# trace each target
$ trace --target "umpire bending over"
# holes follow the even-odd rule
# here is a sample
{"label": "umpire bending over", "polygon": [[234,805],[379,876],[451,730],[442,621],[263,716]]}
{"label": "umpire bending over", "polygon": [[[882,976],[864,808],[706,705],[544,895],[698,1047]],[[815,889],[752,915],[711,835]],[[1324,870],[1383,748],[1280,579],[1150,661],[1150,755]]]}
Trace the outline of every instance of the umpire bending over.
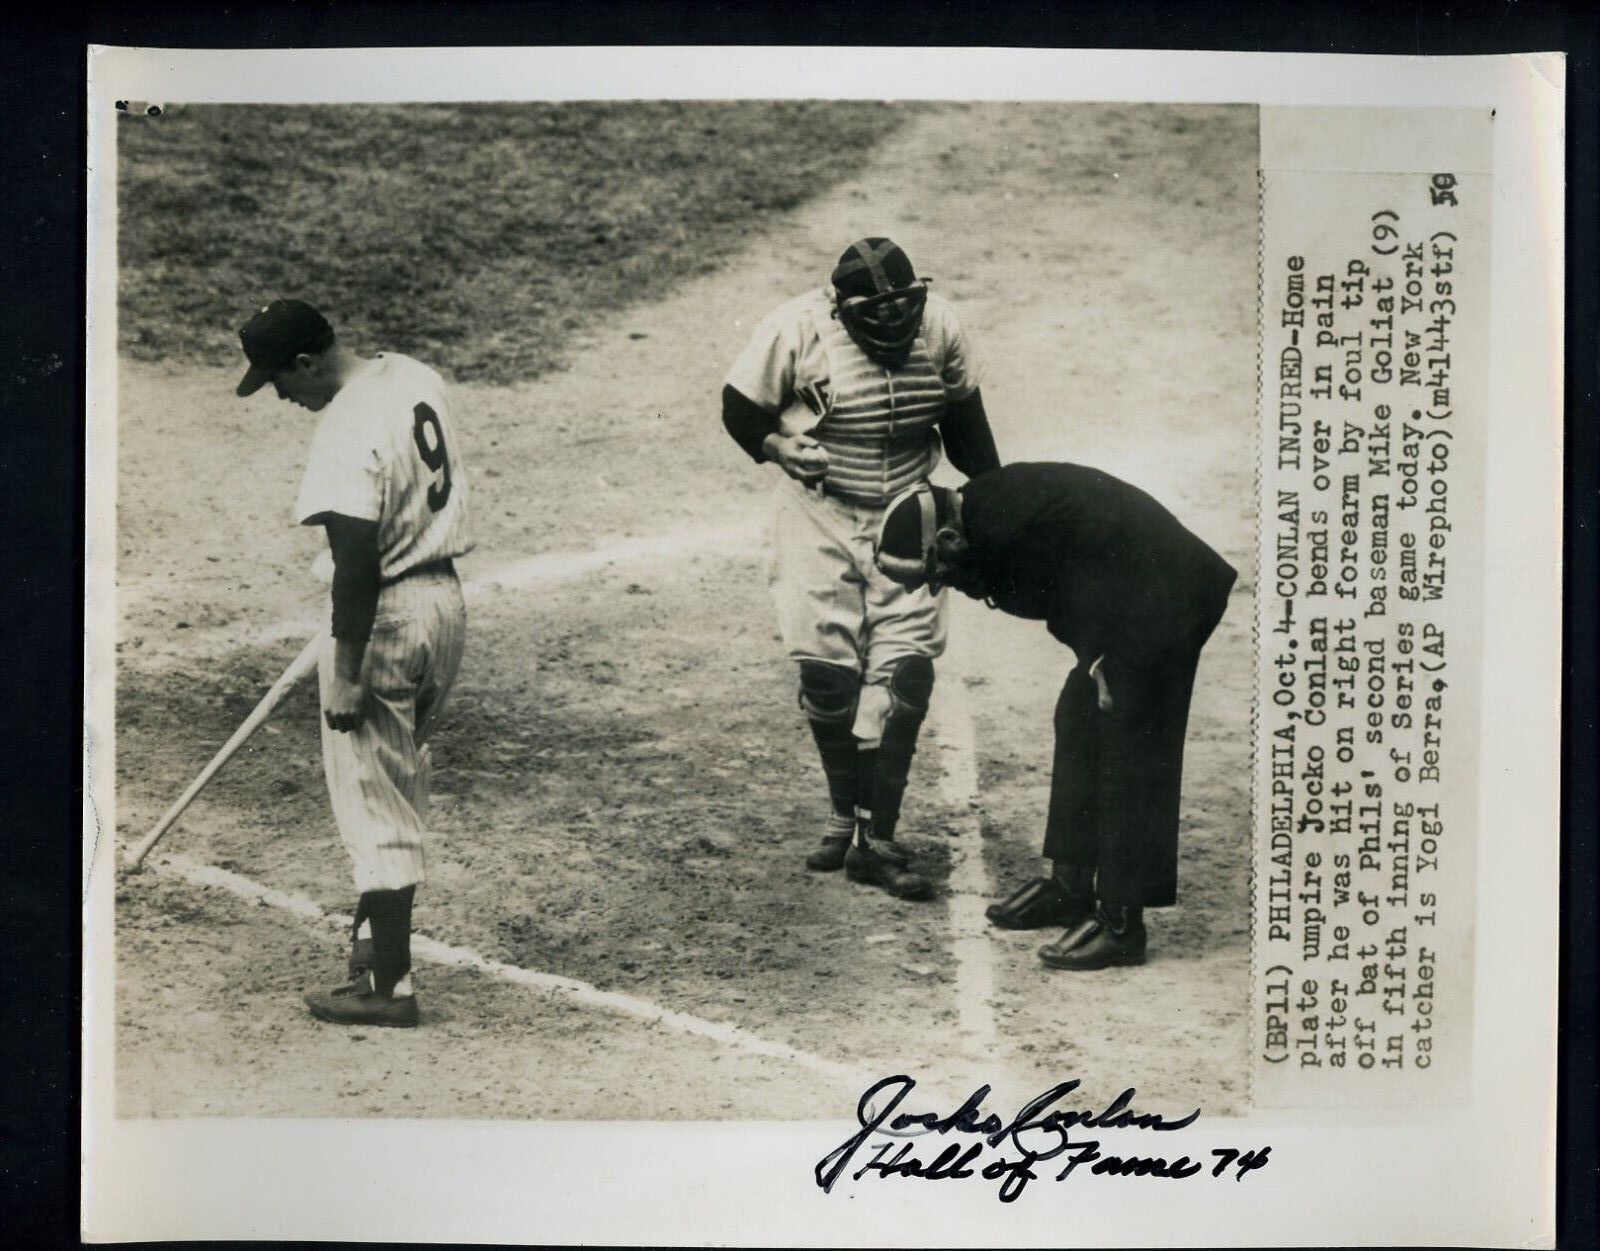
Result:
{"label": "umpire bending over", "polygon": [[948,585],[1016,616],[1039,620],[1077,656],[1054,709],[1055,748],[1044,852],[1053,869],[987,910],[991,922],[1008,929],[1065,926],[1063,936],[1039,951],[1046,965],[1077,971],[1143,963],[1147,944],[1142,909],[1175,903],[1182,759],[1190,697],[1200,653],[1224,612],[1237,571],[1146,493],[1101,471],[1066,463],[1018,463],[976,476],[958,490],[921,485],[905,492],[888,508],[877,540],[876,561],[885,574],[906,587]]}

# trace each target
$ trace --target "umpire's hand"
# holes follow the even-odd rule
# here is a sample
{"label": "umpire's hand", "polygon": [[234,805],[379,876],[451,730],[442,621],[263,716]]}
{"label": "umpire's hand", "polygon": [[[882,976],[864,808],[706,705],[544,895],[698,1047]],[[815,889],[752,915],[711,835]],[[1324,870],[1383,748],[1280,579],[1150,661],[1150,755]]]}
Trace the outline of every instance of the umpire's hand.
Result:
{"label": "umpire's hand", "polygon": [[790,477],[808,486],[821,482],[826,476],[828,465],[828,454],[822,446],[809,436],[804,434],[789,436],[775,433],[767,436],[762,448],[768,458],[779,464]]}

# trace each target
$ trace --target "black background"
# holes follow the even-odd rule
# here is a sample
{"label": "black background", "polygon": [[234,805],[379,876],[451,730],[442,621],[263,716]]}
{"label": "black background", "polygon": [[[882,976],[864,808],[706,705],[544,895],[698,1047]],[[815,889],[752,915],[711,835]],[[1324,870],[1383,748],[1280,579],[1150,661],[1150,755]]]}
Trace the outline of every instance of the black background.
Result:
{"label": "black background", "polygon": [[[1289,3],[1043,4],[810,0],[805,6],[640,2],[435,4],[274,0],[245,4],[123,3],[52,3],[8,10],[0,63],[5,159],[0,195],[0,481],[3,490],[4,634],[13,641],[0,665],[0,856],[0,1228],[20,1246],[77,1243],[81,813],[86,50],[90,43],[160,47],[460,46],[611,43],[1164,48],[1439,55],[1565,50],[1568,58],[1567,472],[1562,997],[1558,1204],[1561,1246],[1596,1246],[1596,942],[1596,650],[1597,553],[1596,286],[1596,28],[1592,5],[1505,0],[1462,3]],[[1538,837],[1539,831],[1498,831],[1496,837]],[[1514,669],[1518,656],[1487,659]]]}

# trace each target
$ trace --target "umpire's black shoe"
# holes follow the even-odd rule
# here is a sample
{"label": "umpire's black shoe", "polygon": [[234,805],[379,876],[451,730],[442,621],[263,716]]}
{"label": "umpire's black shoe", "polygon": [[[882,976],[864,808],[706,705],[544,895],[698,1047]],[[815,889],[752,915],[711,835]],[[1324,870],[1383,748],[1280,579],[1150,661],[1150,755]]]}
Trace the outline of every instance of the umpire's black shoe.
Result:
{"label": "umpire's black shoe", "polygon": [[1055,879],[1037,878],[1027,883],[1003,901],[989,906],[986,910],[987,919],[1000,929],[1025,930],[1059,926],[1074,928],[1092,915],[1094,908],[1092,897],[1075,899],[1069,896]]}
{"label": "umpire's black shoe", "polygon": [[852,842],[846,851],[844,864],[847,875],[853,881],[876,886],[899,898],[914,900],[927,899],[932,893],[931,882],[910,868],[907,853],[893,841],[881,839],[868,839],[863,842]]}
{"label": "umpire's black shoe", "polygon": [[1092,907],[1089,914],[1077,923],[1066,928],[1062,934],[1053,942],[1040,949],[1040,957],[1047,963],[1053,963],[1100,931],[1100,922]]}
{"label": "umpire's black shoe", "polygon": [[1103,906],[1086,922],[1068,931],[1055,943],[1044,946],[1039,951],[1040,959],[1050,967],[1073,971],[1088,971],[1117,966],[1135,966],[1145,963],[1147,934],[1137,909],[1124,910],[1121,926],[1113,927],[1114,919]]}
{"label": "umpire's black shoe", "polygon": [[419,1014],[415,996],[380,995],[376,992],[370,973],[365,973],[345,985],[326,992],[306,992],[302,998],[313,1014],[320,1019],[334,1024],[408,1028],[418,1025]]}
{"label": "umpire's black shoe", "polygon": [[806,857],[805,864],[807,869],[819,872],[831,872],[839,870],[845,865],[847,852],[852,841],[852,835],[847,833],[837,835],[827,834],[822,837],[820,845]]}

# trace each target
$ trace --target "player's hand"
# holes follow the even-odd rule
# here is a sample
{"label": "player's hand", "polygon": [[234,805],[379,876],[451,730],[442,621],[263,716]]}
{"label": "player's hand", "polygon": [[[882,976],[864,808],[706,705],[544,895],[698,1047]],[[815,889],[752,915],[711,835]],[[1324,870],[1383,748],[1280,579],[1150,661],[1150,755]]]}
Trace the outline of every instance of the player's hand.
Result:
{"label": "player's hand", "polygon": [[366,688],[363,682],[351,680],[335,672],[324,695],[323,706],[325,720],[331,729],[341,732],[347,732],[358,728],[363,719],[366,696]]}
{"label": "player's hand", "polygon": [[777,462],[790,477],[808,486],[824,481],[828,468],[828,454],[822,446],[806,434],[788,436],[776,434],[769,437],[765,446],[769,458]]}

